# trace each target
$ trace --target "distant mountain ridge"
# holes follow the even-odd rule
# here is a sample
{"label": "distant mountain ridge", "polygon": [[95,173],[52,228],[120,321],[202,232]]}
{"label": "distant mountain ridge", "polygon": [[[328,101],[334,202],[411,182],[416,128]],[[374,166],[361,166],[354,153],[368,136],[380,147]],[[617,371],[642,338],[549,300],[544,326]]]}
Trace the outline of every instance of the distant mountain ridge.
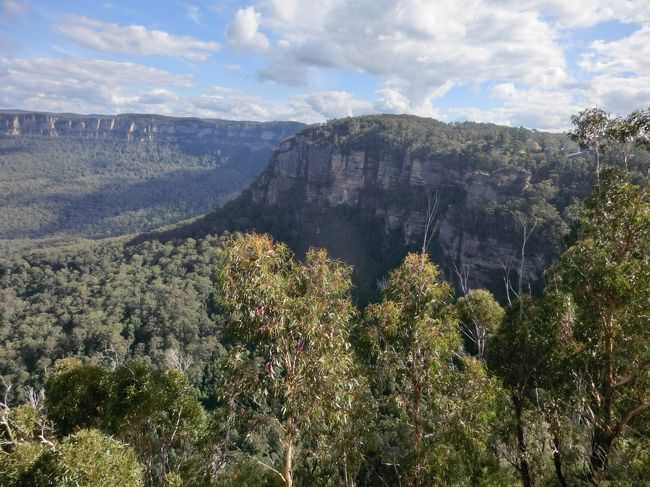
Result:
{"label": "distant mountain ridge", "polygon": [[207,137],[226,138],[238,138],[247,143],[274,143],[305,127],[301,122],[264,122],[232,121],[216,119],[204,119],[192,117],[176,117],[148,114],[87,115],[65,113],[33,112],[17,110],[0,110],[0,136],[26,136],[111,138],[135,141],[154,141],[182,143],[188,139],[202,139]]}
{"label": "distant mountain ridge", "polygon": [[296,122],[248,122],[138,114],[102,115],[86,115],[0,110],[0,213],[0,237],[6,248],[14,240],[49,238],[86,237],[94,238],[128,234],[170,224],[208,212],[231,199],[248,186],[266,165],[273,151],[280,141],[306,126]]}

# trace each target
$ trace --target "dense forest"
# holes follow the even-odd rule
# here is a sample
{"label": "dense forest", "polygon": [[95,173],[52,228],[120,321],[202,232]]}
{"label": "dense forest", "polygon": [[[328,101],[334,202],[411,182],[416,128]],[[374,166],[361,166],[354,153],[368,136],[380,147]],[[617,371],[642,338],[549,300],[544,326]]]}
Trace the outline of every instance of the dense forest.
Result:
{"label": "dense forest", "polygon": [[546,272],[544,289],[532,294],[523,281],[508,283],[509,299],[499,302],[487,290],[466,288],[457,294],[425,251],[409,253],[378,285],[380,298],[361,308],[352,299],[352,268],[313,248],[298,260],[288,246],[265,235],[228,233],[173,242],[109,240],[33,252],[0,260],[0,373],[4,390],[0,406],[0,484],[10,486],[297,485],[504,485],[644,485],[650,474],[650,301],[650,182],[627,164],[632,150],[648,146],[650,111],[636,112],[625,119],[612,119],[596,109],[576,115],[572,138],[592,156],[595,186],[590,197],[577,208],[579,216],[568,246]]}
{"label": "dense forest", "polygon": [[[82,133],[0,135],[0,192],[3,196],[0,202],[0,249],[7,251],[33,246],[46,239],[45,243],[72,241],[77,237],[96,238],[123,235],[159,227],[200,215],[212,210],[233,198],[249,185],[265,166],[276,144],[281,138],[302,128],[302,124],[290,123],[245,124],[237,122],[219,122],[234,133],[198,136],[179,133],[175,139],[167,140],[162,137],[142,140],[98,132],[94,137]],[[213,126],[215,121],[193,120],[200,131]],[[182,125],[186,119],[165,119],[163,123]],[[141,123],[142,116],[131,116],[134,124]],[[81,117],[69,115],[71,123]],[[151,123],[161,123],[153,116]]]}

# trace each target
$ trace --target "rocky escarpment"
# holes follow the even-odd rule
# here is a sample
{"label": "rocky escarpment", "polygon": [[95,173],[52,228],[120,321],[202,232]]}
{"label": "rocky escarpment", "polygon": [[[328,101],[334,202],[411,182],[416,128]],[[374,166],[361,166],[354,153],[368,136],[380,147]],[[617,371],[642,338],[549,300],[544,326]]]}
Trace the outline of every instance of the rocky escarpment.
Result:
{"label": "rocky escarpment", "polygon": [[[472,266],[469,277],[471,285],[491,285],[496,275],[504,272],[504,266],[516,267],[520,242],[516,234],[504,234],[496,229],[493,235],[477,232],[468,215],[485,215],[486,209],[493,205],[521,198],[531,179],[531,173],[524,168],[512,167],[500,168],[490,172],[474,170],[433,157],[423,157],[407,153],[387,153],[370,150],[346,150],[333,144],[315,144],[310,131],[285,139],[275,152],[267,169],[251,188],[251,200],[264,208],[292,204],[324,209],[340,207],[355,208],[375,217],[386,234],[396,233],[400,235],[405,248],[416,248],[422,243],[428,208],[428,193],[443,203],[438,209],[436,241],[444,264],[448,271],[453,267]],[[534,281],[549,262],[550,256],[535,254],[525,264],[526,279]]]}
{"label": "rocky escarpment", "polygon": [[0,114],[0,136],[13,137],[23,136],[92,138],[131,141],[149,141],[187,146],[201,142],[217,141],[221,143],[232,141],[239,144],[268,145],[275,147],[278,141],[300,130],[305,125],[295,122],[246,122],[206,119],[173,117],[140,114],[100,115],[57,114],[51,113],[14,111],[3,110]]}
{"label": "rocky escarpment", "polygon": [[[588,193],[590,181],[566,161],[564,145],[570,144],[564,136],[483,124],[451,125],[411,116],[370,116],[335,121],[312,127],[284,140],[275,151],[267,168],[243,196],[225,208],[194,223],[162,236],[193,236],[226,230],[249,230],[266,231],[287,242],[300,253],[310,246],[325,246],[334,256],[354,265],[357,273],[367,277],[364,283],[357,282],[357,289],[366,286],[365,292],[372,293],[377,280],[400,261],[406,251],[421,249],[429,202],[437,201],[434,238],[428,248],[448,279],[455,280],[458,272],[467,273],[469,286],[485,286],[499,294],[504,295],[504,277],[509,276],[515,283],[520,269],[526,283],[534,286],[543,271],[559,253],[568,227],[562,212],[573,197],[582,197]],[[526,244],[523,269],[521,265],[521,248],[524,228],[531,235]]]}

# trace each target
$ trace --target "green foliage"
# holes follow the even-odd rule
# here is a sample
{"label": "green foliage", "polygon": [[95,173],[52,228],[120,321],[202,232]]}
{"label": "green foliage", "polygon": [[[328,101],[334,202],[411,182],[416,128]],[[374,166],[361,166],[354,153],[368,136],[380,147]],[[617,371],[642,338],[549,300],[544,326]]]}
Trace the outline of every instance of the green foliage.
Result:
{"label": "green foliage", "polygon": [[471,353],[478,355],[479,358],[483,358],[486,344],[501,323],[503,319],[505,311],[489,291],[482,289],[471,289],[463,296],[458,298],[456,303],[457,311],[466,345],[466,349]]}
{"label": "green foliage", "polygon": [[143,485],[143,470],[133,450],[126,445],[96,430],[81,430],[69,436],[64,437],[60,444],[55,438],[50,436],[49,420],[43,416],[39,407],[32,405],[22,405],[11,409],[3,402],[0,417],[3,429],[0,438],[0,484],[9,487],[18,487],[26,485],[38,487],[95,486],[130,486],[137,487]]}
{"label": "green foliage", "polygon": [[[488,342],[486,355],[489,366],[504,382],[509,391],[512,408],[503,424],[504,448],[510,451],[509,456],[519,471],[524,486],[534,485],[536,479],[543,475],[548,466],[543,455],[547,439],[540,425],[544,412],[555,416],[556,404],[550,399],[548,405],[544,403],[544,391],[556,392],[562,385],[561,377],[565,371],[564,356],[561,344],[566,340],[566,328],[570,315],[566,299],[551,294],[537,300],[523,294],[519,300],[507,309],[503,321]],[[548,409],[543,412],[538,409],[543,403]],[[548,419],[552,436],[554,422]]]}
{"label": "green foliage", "polygon": [[81,359],[91,357],[103,364],[119,364],[130,358],[138,358],[164,368],[172,358],[181,363],[194,384],[202,382],[204,370],[220,352],[221,318],[216,310],[214,268],[218,263],[222,245],[227,238],[209,237],[198,242],[190,239],[176,245],[151,242],[132,247],[119,240],[34,253],[0,261],[0,335],[4,345],[0,351],[0,374],[12,380],[12,393],[19,393],[24,385],[42,387],[44,373],[57,359],[73,356]]}
{"label": "green foliage", "polygon": [[269,237],[252,234],[235,241],[227,250],[220,272],[220,302],[232,317],[229,322],[232,344],[223,365],[220,393],[237,419],[244,422],[252,435],[268,436],[283,458],[282,462],[269,458],[268,468],[277,472],[286,485],[292,485],[295,468],[300,466],[306,441],[314,434],[334,437],[345,427],[358,383],[354,376],[354,357],[350,350],[349,333],[352,316],[352,305],[349,297],[350,269],[328,258],[324,251],[314,250],[308,253],[304,263],[296,263],[286,245],[273,243]]}
{"label": "green foliage", "polygon": [[92,487],[139,487],[143,485],[143,470],[134,453],[129,447],[118,441],[107,436],[96,430],[82,430],[65,438],[57,450],[48,454],[42,461],[50,464],[40,467],[44,470],[55,472],[53,485],[64,487],[73,487],[81,485]]}
{"label": "green foliage", "polygon": [[[580,381],[576,383],[576,394],[583,398],[583,406],[580,411],[593,430],[593,441],[590,462],[590,476],[596,480],[605,476],[612,447],[629,426],[648,417],[650,388],[648,373],[650,365],[650,352],[647,346],[650,336],[648,296],[650,292],[650,194],[648,186],[634,186],[610,171],[603,173],[600,188],[588,202],[582,239],[564,253],[556,270],[557,286],[570,296],[573,304],[573,314],[570,323],[570,346],[575,350],[570,364],[571,373]],[[579,387],[582,382],[589,387]]]}
{"label": "green foliage", "polygon": [[48,451],[47,447],[36,442],[27,442],[16,445],[11,451],[0,450],[0,484],[7,487],[19,487],[27,485],[38,487],[48,487],[53,484],[50,477],[52,473],[50,469],[38,474],[39,466],[43,461],[42,457],[46,457]]}
{"label": "green foliage", "polygon": [[[438,269],[423,255],[409,254],[402,265],[391,273],[379,304],[369,306],[367,310],[370,340],[375,355],[372,377],[380,406],[382,427],[382,463],[394,470],[396,483],[402,478],[412,485],[459,485],[487,480],[491,456],[489,449],[489,426],[495,417],[497,399],[501,393],[496,383],[488,376],[481,363],[468,357],[456,362],[453,357],[460,357],[461,345],[457,319],[454,312],[450,285],[438,282]],[[393,476],[389,469],[385,474]]]}
{"label": "green foliage", "polygon": [[207,417],[185,375],[177,370],[159,371],[138,362],[131,362],[112,371],[92,364],[84,365],[74,359],[67,359],[58,363],[46,383],[46,402],[48,414],[60,435],[64,436],[83,428],[94,427],[115,436],[131,446],[145,467],[145,478],[148,484],[160,484],[168,473],[175,472],[183,476],[185,468],[192,468],[191,463],[196,460],[193,455],[201,449],[198,444],[208,424]]}
{"label": "green foliage", "polygon": [[103,423],[106,413],[105,409],[109,398],[111,384],[108,371],[97,365],[83,365],[76,359],[65,359],[56,363],[54,370],[48,377],[46,383],[46,406],[48,414],[48,418],[56,424],[58,433],[63,436],[69,435],[80,428],[99,428]]}

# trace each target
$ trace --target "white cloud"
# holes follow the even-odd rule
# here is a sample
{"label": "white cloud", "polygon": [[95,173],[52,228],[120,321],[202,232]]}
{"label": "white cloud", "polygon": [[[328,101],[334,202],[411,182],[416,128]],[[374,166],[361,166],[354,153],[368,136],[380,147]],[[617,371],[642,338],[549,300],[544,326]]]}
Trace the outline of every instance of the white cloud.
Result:
{"label": "white cloud", "polygon": [[190,103],[200,116],[230,119],[245,120],[265,120],[274,119],[272,107],[259,97],[246,94],[237,90],[216,88],[209,93],[191,99]]}
{"label": "white cloud", "polygon": [[647,0],[529,0],[525,2],[518,0],[493,0],[502,6],[506,5],[510,8],[524,10],[534,10],[554,19],[557,26],[565,28],[576,27],[589,27],[604,21],[617,21],[626,23],[647,21],[650,17]]}
{"label": "white cloud", "polygon": [[494,123],[504,125],[531,127],[551,131],[560,131],[567,130],[570,125],[570,116],[579,110],[571,94],[560,90],[543,90],[536,88],[519,88],[513,83],[508,82],[495,85],[489,90],[489,94],[492,99],[500,103],[498,107],[486,110],[474,108],[458,108],[450,110],[457,119]]}
{"label": "white cloud", "polygon": [[261,72],[269,80],[277,73],[276,82],[286,82],[287,69],[296,72],[323,67],[367,73],[391,84],[392,93],[386,92],[388,106],[393,106],[403,97],[399,103],[411,107],[420,107],[421,111],[433,111],[432,101],[453,86],[496,79],[506,79],[548,87],[557,87],[568,79],[563,48],[558,42],[556,30],[537,13],[500,7],[498,3],[478,0],[451,0],[444,2],[433,2],[429,0],[332,0],[325,2],[314,0],[266,0],[260,4],[265,22],[280,39],[278,51],[270,58],[271,66]]}
{"label": "white cloud", "polygon": [[596,77],[591,81],[589,91],[586,93],[587,101],[584,106],[600,106],[613,113],[621,115],[626,115],[635,109],[646,108],[650,106],[650,77],[626,77],[605,75]]}
{"label": "white cloud", "polygon": [[358,99],[350,93],[342,91],[325,91],[295,96],[281,102],[270,102],[258,96],[251,95],[234,88],[216,87],[201,95],[185,95],[181,90],[193,87],[193,78],[138,64],[68,57],[61,59],[16,59],[0,58],[0,106],[42,111],[114,114],[128,112],[153,113],[181,116],[194,116],[244,120],[297,120],[307,122],[319,122],[336,117],[359,115],[373,111],[373,102]]}
{"label": "white cloud", "polygon": [[373,111],[373,102],[357,99],[353,94],[342,91],[324,91],[290,97],[286,102],[269,102],[258,96],[253,96],[232,88],[216,87],[206,94],[189,100],[195,113],[200,116],[242,120],[254,120],[258,121],[273,120],[294,120],[309,123],[322,122],[328,119],[366,114]]}
{"label": "white cloud", "polygon": [[640,75],[650,75],[650,26],[646,25],[637,30],[627,37],[619,40],[608,42],[596,41],[591,44],[588,52],[583,55],[580,65],[584,70],[600,73],[634,73]]}
{"label": "white cloud", "polygon": [[647,107],[650,103],[650,27],[645,25],[623,39],[608,42],[596,41],[590,45],[588,51],[584,53],[579,64],[581,68],[593,76],[587,83],[584,92],[587,106],[597,105],[618,114],[626,114],[635,109]]}
{"label": "white cloud", "polygon": [[294,97],[293,102],[293,107],[305,106],[315,114],[318,114],[327,119],[347,117],[371,113],[373,110],[373,103],[368,101],[356,99],[353,94],[343,91],[325,91]]}
{"label": "white cloud", "polygon": [[221,48],[217,42],[199,40],[188,36],[176,36],[160,30],[150,30],[141,25],[120,26],[114,23],[107,23],[81,16],[73,15],[67,15],[53,27],[56,33],[86,48],[104,52],[145,56],[152,55],[165,55],[174,56],[193,61],[204,61]]}
{"label": "white cloud", "polygon": [[261,14],[255,11],[254,6],[250,6],[237,11],[231,24],[229,24],[226,30],[226,37],[229,45],[234,48],[243,50],[260,51],[266,50],[269,46],[269,42],[266,36],[259,31],[261,20]]}
{"label": "white cloud", "polygon": [[[161,94],[169,90],[165,87],[190,87],[194,81],[189,76],[173,74],[162,70],[132,63],[73,58],[57,59],[15,59],[0,58],[0,82],[4,88],[0,92],[0,106],[37,110],[64,111],[87,113],[99,112],[112,113],[129,110],[135,106],[142,105],[138,100],[142,97]],[[163,105],[159,104],[155,106],[157,112],[166,112]]]}
{"label": "white cloud", "polygon": [[[441,120],[447,118],[439,112],[434,106],[434,100],[437,96],[437,92],[433,92],[418,103],[413,104],[409,98],[405,96],[395,83],[386,83],[383,87],[376,92],[377,98],[374,104],[374,111],[381,113],[396,113],[394,114],[405,113],[412,114],[424,117],[431,117]],[[450,87],[451,83],[440,88],[440,91],[446,91],[447,86]]]}
{"label": "white cloud", "polygon": [[[594,104],[621,115],[650,103],[650,9],[644,8],[649,0],[534,0],[448,0],[442,3],[431,0],[256,0],[244,8],[230,0],[211,5],[188,1],[179,4],[179,14],[199,22],[199,14],[235,12],[224,33],[229,47],[260,53],[267,62],[258,69],[258,54],[252,64],[244,51],[222,63],[206,63],[203,73],[192,66],[196,77],[224,75],[223,70],[238,71],[241,80],[290,85],[293,89],[267,87],[264,92],[274,101],[235,89],[187,90],[194,78],[136,64],[79,59],[73,54],[62,59],[0,60],[0,105],[35,109],[78,111],[137,111],[250,120],[290,119],[310,122],[375,112],[408,113],[445,120],[462,118],[554,130],[566,129],[572,113]],[[205,59],[218,50],[220,44],[133,25],[125,26],[68,14],[58,19],[53,30],[84,47],[115,54],[170,55],[192,61]],[[585,37],[608,39],[620,29],[598,23],[605,21],[631,22],[624,29],[639,28],[626,38],[584,44]],[[23,5],[15,0],[0,0],[6,13]],[[355,89],[339,88],[350,79]],[[467,92],[467,102],[459,97]],[[574,63],[577,48],[579,60]]]}

